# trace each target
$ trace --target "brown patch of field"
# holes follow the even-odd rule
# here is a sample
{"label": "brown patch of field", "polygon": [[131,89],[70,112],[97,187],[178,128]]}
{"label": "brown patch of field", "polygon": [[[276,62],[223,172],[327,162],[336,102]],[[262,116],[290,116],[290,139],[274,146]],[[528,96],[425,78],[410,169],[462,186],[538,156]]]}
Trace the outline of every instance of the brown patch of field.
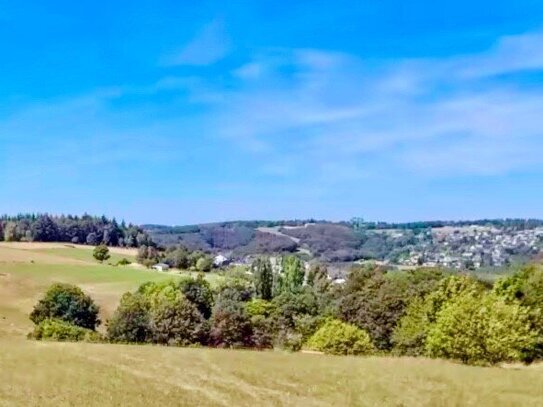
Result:
{"label": "brown patch of field", "polygon": [[[89,250],[93,250],[95,246],[76,244],[66,243],[58,242],[60,243],[52,242],[0,242],[0,248],[4,247],[7,248],[25,250],[40,250],[51,249],[74,248]],[[133,256],[137,256],[137,249],[133,248],[109,247],[110,252],[123,255]]]}
{"label": "brown patch of field", "polygon": [[0,244],[0,263],[26,263],[55,264],[88,264],[88,262],[56,255],[38,252],[36,246],[32,249],[25,248],[27,244],[23,243],[24,246],[18,246],[10,244]]}
{"label": "brown patch of field", "polygon": [[0,247],[10,248],[12,249],[29,250],[50,249],[63,248],[67,246],[74,246],[67,243],[43,242],[0,242]]}

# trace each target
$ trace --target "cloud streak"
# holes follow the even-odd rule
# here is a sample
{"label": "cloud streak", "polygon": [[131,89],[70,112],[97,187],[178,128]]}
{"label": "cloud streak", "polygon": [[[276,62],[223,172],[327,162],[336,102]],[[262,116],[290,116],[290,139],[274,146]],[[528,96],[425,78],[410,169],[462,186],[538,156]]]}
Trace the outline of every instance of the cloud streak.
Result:
{"label": "cloud streak", "polygon": [[172,55],[167,56],[163,61],[164,65],[169,66],[185,65],[200,66],[210,65],[224,58],[228,53],[230,49],[230,41],[225,30],[224,23],[220,20],[214,20],[202,28],[191,41],[184,46],[180,51]]}
{"label": "cloud streak", "polygon": [[[216,89],[215,121],[211,131],[273,161],[276,174],[280,174],[281,157],[291,157],[293,152],[300,152],[297,172],[321,171],[330,180],[328,168],[342,166],[365,175],[372,172],[376,158],[400,171],[409,171],[424,177],[446,177],[470,175],[496,175],[543,168],[543,156],[535,153],[543,148],[543,87],[539,85],[526,86],[521,76],[527,71],[543,71],[542,33],[503,37],[487,50],[473,55],[460,55],[441,59],[365,60],[352,55],[309,49],[277,49],[260,52],[247,62],[231,71],[235,86],[228,90]],[[293,174],[293,166],[284,159],[285,173]]]}

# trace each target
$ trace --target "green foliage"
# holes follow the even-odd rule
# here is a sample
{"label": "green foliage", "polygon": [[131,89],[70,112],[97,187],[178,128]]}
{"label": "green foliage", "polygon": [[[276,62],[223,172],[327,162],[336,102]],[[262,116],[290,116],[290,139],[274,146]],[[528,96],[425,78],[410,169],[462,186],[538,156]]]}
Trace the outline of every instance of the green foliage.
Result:
{"label": "green foliage", "polygon": [[50,216],[46,215],[42,215],[37,219],[32,228],[31,235],[33,240],[46,242],[51,241],[60,241],[60,236],[59,229],[57,225]]}
{"label": "green foliage", "polygon": [[298,257],[290,255],[292,256],[286,256],[282,258],[282,274],[277,289],[278,292],[275,295],[286,292],[294,293],[300,290],[304,282],[305,270],[302,261]]}
{"label": "green foliage", "polygon": [[104,244],[99,244],[101,245],[96,246],[93,251],[93,257],[97,260],[101,262],[102,262],[109,259],[110,257],[109,248]]}
{"label": "green foliage", "polygon": [[103,243],[109,246],[137,247],[143,244],[153,244],[147,234],[139,227],[132,225],[127,225],[123,222],[119,225],[115,219],[108,219],[104,216],[98,217],[87,215],[80,216],[64,215],[56,216],[45,214],[20,214],[14,217],[4,216],[0,217],[0,227],[6,241],[19,241],[64,242],[96,245]]}
{"label": "green foliage", "polygon": [[526,307],[530,315],[531,329],[538,334],[537,344],[534,348],[532,352],[527,352],[525,356],[527,361],[543,358],[543,266],[529,265],[518,270],[510,276],[502,278],[495,283],[493,292],[498,296],[502,298],[509,303],[519,303],[521,306]]}
{"label": "green foliage", "polygon": [[292,352],[297,352],[301,350],[304,342],[302,334],[293,329],[280,329],[276,334],[274,340],[274,347],[287,351]]}
{"label": "green foliage", "polygon": [[320,315],[332,316],[337,314],[335,299],[337,289],[331,281],[326,266],[319,264],[311,266],[308,272],[306,282],[307,286],[314,294],[317,300],[318,311]]}
{"label": "green foliage", "polygon": [[252,317],[257,316],[261,316],[267,318],[271,316],[276,311],[276,307],[274,303],[259,298],[255,298],[245,303],[245,308],[248,314]]}
{"label": "green foliage", "polygon": [[140,343],[146,342],[149,339],[151,331],[150,324],[150,319],[148,309],[148,303],[145,297],[139,293],[125,293],[122,298],[118,307],[112,317],[107,324],[107,335],[109,340],[116,342],[131,343],[129,342]]}
{"label": "green foliage", "polygon": [[312,291],[308,289],[305,289],[296,294],[288,291],[274,298],[272,302],[275,308],[273,316],[278,326],[285,328],[295,328],[296,324],[296,319],[302,316],[307,315],[316,316],[318,312],[318,307],[316,298]]}
{"label": "green foliage", "polygon": [[251,272],[253,273],[255,281],[255,287],[256,295],[260,298],[264,300],[271,300],[273,296],[273,282],[274,278],[273,273],[272,266],[269,258],[263,258],[259,257],[253,262],[251,266]]}
{"label": "green foliage", "polygon": [[484,286],[480,283],[472,278],[467,276],[451,276],[437,283],[437,288],[422,299],[418,296],[414,297],[407,307],[405,314],[400,320],[393,332],[392,339],[394,346],[394,352],[398,354],[405,355],[416,356],[425,354],[426,350],[426,339],[429,331],[437,319],[437,315],[444,305],[462,295],[470,296],[476,296],[481,294],[484,290]]}
{"label": "green foliage", "polygon": [[296,351],[300,349],[307,336],[313,333],[310,321],[317,317],[318,311],[317,299],[315,295],[309,287],[305,287],[297,293],[286,291],[274,298],[272,302],[274,310],[271,316],[271,320],[274,327],[275,333],[274,341],[276,346],[283,349],[291,351]]}
{"label": "green foliage", "polygon": [[454,359],[471,364],[492,364],[504,361],[518,361],[522,359],[524,354],[535,346],[536,333],[530,329],[529,315],[526,309],[517,304],[508,304],[503,300],[491,294],[476,295],[464,294],[446,304],[438,314],[436,323],[431,328],[427,338],[426,347],[429,356]]}
{"label": "green foliage", "polygon": [[68,284],[55,283],[49,288],[45,295],[36,305],[30,315],[30,320],[36,324],[39,324],[46,319],[59,319],[74,325],[94,330],[99,323],[98,315],[99,309],[92,299],[76,286]]}
{"label": "green foliage", "polygon": [[207,272],[211,271],[213,264],[213,260],[211,257],[207,256],[201,256],[196,262],[196,267],[197,271],[203,272]]}
{"label": "green foliage", "polygon": [[3,228],[4,236],[3,234],[4,241],[9,242],[19,241],[21,238],[21,234],[17,226],[17,223],[13,222],[9,221],[11,222],[6,222]]}
{"label": "green foliage", "polygon": [[339,317],[344,320],[366,331],[370,336],[374,344],[380,349],[387,350],[391,349],[391,337],[396,324],[403,315],[407,304],[411,299],[401,280],[387,276],[385,272],[378,269],[354,269],[349,275],[340,298],[338,306]]}
{"label": "green foliage", "polygon": [[150,267],[155,264],[161,261],[161,255],[157,249],[153,246],[148,246],[144,244],[138,248],[138,252],[136,258],[138,262],[146,266],[146,267]]}
{"label": "green foliage", "polygon": [[296,317],[294,321],[294,330],[301,335],[302,341],[305,342],[328,320],[332,318],[328,317],[319,315],[309,315],[305,314]]}
{"label": "green foliage", "polygon": [[315,287],[319,291],[327,291],[331,284],[331,282],[328,275],[328,271],[325,265],[319,264],[313,264],[310,268],[307,274],[307,285],[311,287]]}
{"label": "green foliage", "polygon": [[108,324],[108,335],[111,341],[126,342],[146,342],[183,346],[206,343],[209,329],[206,318],[210,316],[213,299],[209,285],[200,275],[196,280],[189,277],[177,282],[173,280],[161,282],[149,282],[140,286],[135,294],[128,293],[124,295],[118,308]]}
{"label": "green foliage", "polygon": [[213,294],[209,282],[205,279],[203,274],[199,274],[196,279],[190,278],[183,278],[178,283],[178,287],[188,301],[194,304],[205,319],[209,319],[211,315],[212,309],[214,302]]}
{"label": "green foliage", "polygon": [[217,300],[228,300],[236,302],[243,302],[251,300],[254,296],[255,292],[252,277],[240,271],[241,272],[234,272],[228,275],[226,279],[220,282],[216,288]]}
{"label": "green foliage", "polygon": [[419,356],[424,354],[426,349],[426,340],[429,330],[432,325],[430,321],[430,316],[431,312],[428,301],[424,301],[423,299],[416,297],[408,306],[405,314],[400,320],[393,333],[392,340],[394,347],[394,353],[402,355],[415,356]]}
{"label": "green foliage", "polygon": [[142,295],[147,303],[149,308],[153,307],[164,299],[167,299],[171,301],[174,301],[180,293],[178,285],[174,280],[168,280],[160,282],[148,282],[143,284],[138,288],[137,292]]}
{"label": "green foliage", "polygon": [[182,246],[175,248],[172,248],[166,252],[165,261],[173,267],[180,269],[188,269],[194,265],[191,264],[190,251],[186,247]]}
{"label": "green foliage", "polygon": [[522,268],[513,274],[509,276],[499,279],[494,286],[494,292],[499,296],[510,302],[519,301],[522,305],[530,307],[543,308],[543,267],[534,265],[529,265]]}
{"label": "green foliage", "polygon": [[252,346],[258,349],[264,349],[273,348],[273,326],[268,318],[261,315],[251,316],[252,335],[251,336],[251,346]]}
{"label": "green foliage", "polygon": [[430,313],[429,317],[431,322],[435,322],[437,314],[444,304],[460,296],[477,296],[483,293],[486,289],[483,283],[469,276],[463,275],[451,276],[441,281],[438,285],[435,291],[428,296],[428,300],[430,308]]}
{"label": "green foliage", "polygon": [[338,355],[366,355],[371,353],[374,349],[369,335],[364,331],[353,325],[337,320],[329,320],[308,340],[306,345],[308,349],[319,351],[329,354]]}
{"label": "green foliage", "polygon": [[180,346],[185,346],[197,344],[204,344],[207,342],[208,328],[207,322],[199,311],[195,305],[180,294],[173,299],[165,297],[161,297],[158,303],[153,306],[150,311],[150,324],[153,341],[154,343]]}
{"label": "green foliage", "polygon": [[119,266],[123,266],[130,265],[131,263],[128,259],[124,258],[123,258],[117,262],[118,267]]}
{"label": "green foliage", "polygon": [[35,326],[34,330],[29,334],[29,338],[37,340],[66,341],[74,341],[97,342],[101,341],[101,336],[95,331],[71,324],[65,321],[54,319],[45,319]]}
{"label": "green foliage", "polygon": [[252,346],[253,342],[253,329],[249,315],[246,312],[243,303],[230,300],[221,300],[215,306],[211,320],[210,343],[213,346],[227,348],[239,348]]}

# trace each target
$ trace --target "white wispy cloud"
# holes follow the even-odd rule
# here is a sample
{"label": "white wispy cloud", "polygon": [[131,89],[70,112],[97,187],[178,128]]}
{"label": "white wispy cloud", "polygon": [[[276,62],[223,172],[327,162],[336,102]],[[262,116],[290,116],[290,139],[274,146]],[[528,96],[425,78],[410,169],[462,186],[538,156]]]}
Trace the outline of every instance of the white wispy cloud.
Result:
{"label": "white wispy cloud", "polygon": [[[514,75],[528,71],[543,70],[543,36],[540,32],[501,38],[489,49],[476,54],[440,58],[369,61],[350,55],[320,50],[280,50],[260,51],[252,59],[233,71],[232,76],[238,81],[232,90],[216,89],[217,99],[213,132],[267,157],[273,157],[275,172],[279,174],[280,159],[297,150],[301,153],[297,167],[300,172],[321,172],[330,178],[329,168],[342,167],[364,174],[371,173],[375,156],[395,167],[430,177],[464,175],[492,175],[543,167],[543,155],[537,154],[543,145],[543,87],[535,85],[528,87]],[[290,175],[292,168],[285,159],[284,164]],[[506,73],[510,78],[495,78]]]}
{"label": "white wispy cloud", "polygon": [[[267,176],[312,183],[308,188],[323,184],[350,183],[373,177],[413,174],[423,177],[486,176],[533,170],[543,171],[543,99],[543,86],[533,83],[528,86],[517,76],[529,71],[543,70],[542,33],[531,33],[498,39],[494,45],[476,54],[444,57],[394,60],[368,60],[340,52],[310,49],[259,49],[218,79],[208,76],[166,76],[150,84],[125,85],[98,91],[91,94],[33,105],[0,122],[0,139],[6,152],[15,148],[18,156],[24,149],[29,160],[47,156],[52,163],[69,162],[69,156],[77,156],[89,166],[117,160],[147,162],[179,159],[184,138],[215,137],[216,149],[235,147],[254,157],[251,170]],[[214,21],[195,41],[215,42],[222,27]],[[224,50],[199,59],[185,52],[183,63],[209,63],[224,54]],[[144,99],[143,107],[133,101],[122,108],[110,109],[118,100]],[[24,137],[41,141],[25,147]],[[163,108],[170,112],[166,120],[159,115]],[[197,115],[187,113],[194,105],[198,105]]]}
{"label": "white wispy cloud", "polygon": [[186,65],[203,66],[212,64],[224,58],[228,53],[230,49],[230,41],[225,29],[223,20],[215,19],[203,27],[190,42],[185,45],[181,50],[165,57],[163,61],[163,65]]}

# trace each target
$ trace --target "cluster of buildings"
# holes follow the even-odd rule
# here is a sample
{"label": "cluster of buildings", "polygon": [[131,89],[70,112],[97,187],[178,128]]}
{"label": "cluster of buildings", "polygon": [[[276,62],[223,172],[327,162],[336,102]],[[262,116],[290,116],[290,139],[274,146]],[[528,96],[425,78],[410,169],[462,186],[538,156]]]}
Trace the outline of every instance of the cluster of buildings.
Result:
{"label": "cluster of buildings", "polygon": [[482,267],[499,267],[509,264],[514,257],[521,256],[529,257],[538,254],[543,246],[543,228],[536,228],[524,230],[478,226],[468,226],[464,227],[447,227],[431,229],[418,236],[417,243],[409,247],[404,254],[395,259],[396,264],[407,266],[441,266],[451,268],[461,268],[476,269]]}

